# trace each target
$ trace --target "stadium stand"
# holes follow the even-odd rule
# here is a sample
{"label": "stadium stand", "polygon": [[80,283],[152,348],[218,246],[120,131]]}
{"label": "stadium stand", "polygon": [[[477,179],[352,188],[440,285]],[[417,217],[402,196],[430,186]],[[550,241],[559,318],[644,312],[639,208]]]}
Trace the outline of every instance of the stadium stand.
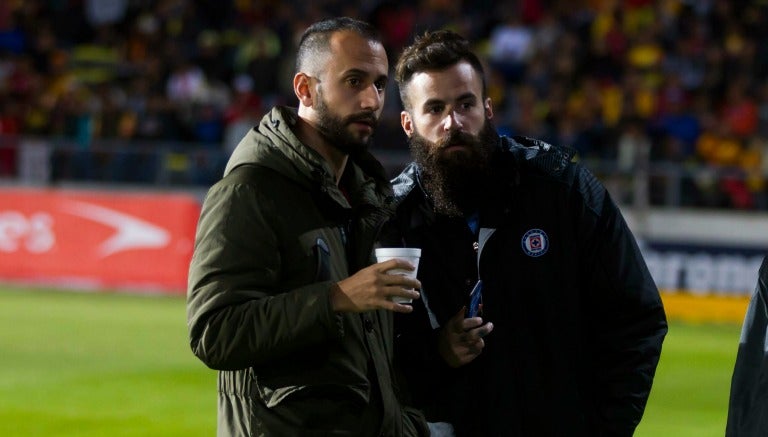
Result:
{"label": "stadium stand", "polygon": [[[217,179],[236,140],[273,104],[294,102],[291,86],[294,44],[306,24],[330,15],[349,15],[370,21],[382,30],[392,59],[414,35],[428,29],[453,28],[475,41],[489,69],[489,92],[494,102],[497,126],[505,133],[535,136],[557,144],[570,145],[610,187],[620,202],[666,206],[768,210],[768,197],[765,181],[768,167],[768,2],[721,0],[523,0],[498,2],[489,0],[352,1],[245,0],[7,0],[0,3],[0,179],[13,183],[105,182],[156,185],[208,185]],[[400,106],[392,86],[375,148],[395,170],[408,153],[398,123]]]}

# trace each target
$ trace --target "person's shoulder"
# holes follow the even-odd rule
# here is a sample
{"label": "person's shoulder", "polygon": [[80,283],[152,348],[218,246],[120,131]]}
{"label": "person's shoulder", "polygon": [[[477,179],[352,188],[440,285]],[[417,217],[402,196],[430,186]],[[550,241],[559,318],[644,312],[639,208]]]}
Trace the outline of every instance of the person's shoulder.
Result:
{"label": "person's shoulder", "polygon": [[508,155],[512,157],[519,167],[526,169],[533,170],[553,176],[561,175],[569,169],[573,169],[577,164],[572,161],[575,154],[575,150],[571,148],[563,146],[553,145],[542,140],[524,136],[511,136],[513,137],[501,136],[501,149]]}
{"label": "person's shoulder", "polygon": [[413,190],[418,184],[418,166],[415,162],[411,162],[396,176],[390,181],[393,189],[395,203],[398,204],[402,202]]}
{"label": "person's shoulder", "polygon": [[270,167],[257,162],[240,164],[229,172],[229,173],[222,178],[222,182],[229,184],[236,184],[240,183],[251,184],[262,182],[268,182],[273,180],[279,173]]}
{"label": "person's shoulder", "polygon": [[250,163],[237,166],[230,171],[210,187],[207,191],[206,198],[220,198],[246,196],[261,196],[268,192],[274,192],[280,184],[276,183],[276,179],[277,175],[270,168],[263,166]]}
{"label": "person's shoulder", "polygon": [[275,107],[264,115],[259,123],[244,136],[229,158],[224,171],[225,180],[243,182],[265,174],[272,177],[279,175],[302,181],[308,179],[318,165],[308,157],[291,130],[296,120],[291,108]]}
{"label": "person's shoulder", "polygon": [[581,197],[588,207],[596,211],[600,210],[605,198],[606,190],[604,186],[588,168],[574,159],[576,152],[571,147],[553,145],[537,139],[521,136],[502,139],[507,142],[507,147],[511,154],[516,155],[522,169],[527,169],[527,175],[535,174],[556,183]]}

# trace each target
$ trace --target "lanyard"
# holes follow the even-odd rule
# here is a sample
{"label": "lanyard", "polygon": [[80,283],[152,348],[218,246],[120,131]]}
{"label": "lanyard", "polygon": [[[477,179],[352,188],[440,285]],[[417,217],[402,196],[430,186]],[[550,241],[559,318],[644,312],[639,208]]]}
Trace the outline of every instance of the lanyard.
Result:
{"label": "lanyard", "polygon": [[480,257],[485,244],[491,236],[496,230],[495,228],[479,228],[479,213],[475,212],[466,218],[468,226],[474,235],[477,235],[477,242],[473,244],[477,257],[477,263],[478,281],[480,278]]}
{"label": "lanyard", "polygon": [[482,251],[486,243],[495,231],[495,228],[483,228],[479,227],[479,214],[475,213],[467,217],[467,223],[473,234],[477,236],[477,241],[472,244],[476,254],[477,271],[478,279],[475,285],[469,295],[469,301],[466,313],[466,317],[473,317],[481,315],[483,281],[480,276],[480,262]]}

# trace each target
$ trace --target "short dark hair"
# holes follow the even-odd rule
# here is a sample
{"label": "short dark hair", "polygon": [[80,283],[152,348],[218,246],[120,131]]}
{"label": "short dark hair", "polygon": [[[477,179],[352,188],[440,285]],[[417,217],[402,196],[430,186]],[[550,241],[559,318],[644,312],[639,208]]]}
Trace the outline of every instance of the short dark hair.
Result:
{"label": "short dark hair", "polygon": [[486,80],[482,63],[476,54],[471,50],[469,42],[462,36],[450,30],[440,30],[431,32],[426,32],[421,36],[416,38],[413,44],[405,48],[399,58],[395,68],[395,79],[399,86],[401,100],[406,109],[410,109],[410,104],[406,98],[407,84],[415,73],[426,71],[437,71],[446,69],[462,61],[468,62],[481,76],[483,98],[486,98]]}
{"label": "short dark hair", "polygon": [[296,72],[308,72],[312,74],[316,74],[317,65],[314,65],[317,61],[323,59],[325,55],[329,53],[329,43],[331,35],[336,32],[343,31],[353,31],[367,40],[381,42],[382,40],[381,36],[377,29],[368,23],[348,17],[337,17],[317,22],[313,24],[305,30],[300,39],[295,66]]}

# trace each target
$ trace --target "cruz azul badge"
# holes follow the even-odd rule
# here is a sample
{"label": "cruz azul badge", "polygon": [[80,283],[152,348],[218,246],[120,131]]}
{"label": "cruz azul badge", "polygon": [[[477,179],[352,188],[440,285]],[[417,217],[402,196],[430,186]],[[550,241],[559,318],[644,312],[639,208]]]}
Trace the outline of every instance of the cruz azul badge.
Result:
{"label": "cruz azul badge", "polygon": [[548,236],[542,229],[531,229],[523,235],[521,243],[524,253],[532,257],[538,257],[544,255],[548,249]]}

